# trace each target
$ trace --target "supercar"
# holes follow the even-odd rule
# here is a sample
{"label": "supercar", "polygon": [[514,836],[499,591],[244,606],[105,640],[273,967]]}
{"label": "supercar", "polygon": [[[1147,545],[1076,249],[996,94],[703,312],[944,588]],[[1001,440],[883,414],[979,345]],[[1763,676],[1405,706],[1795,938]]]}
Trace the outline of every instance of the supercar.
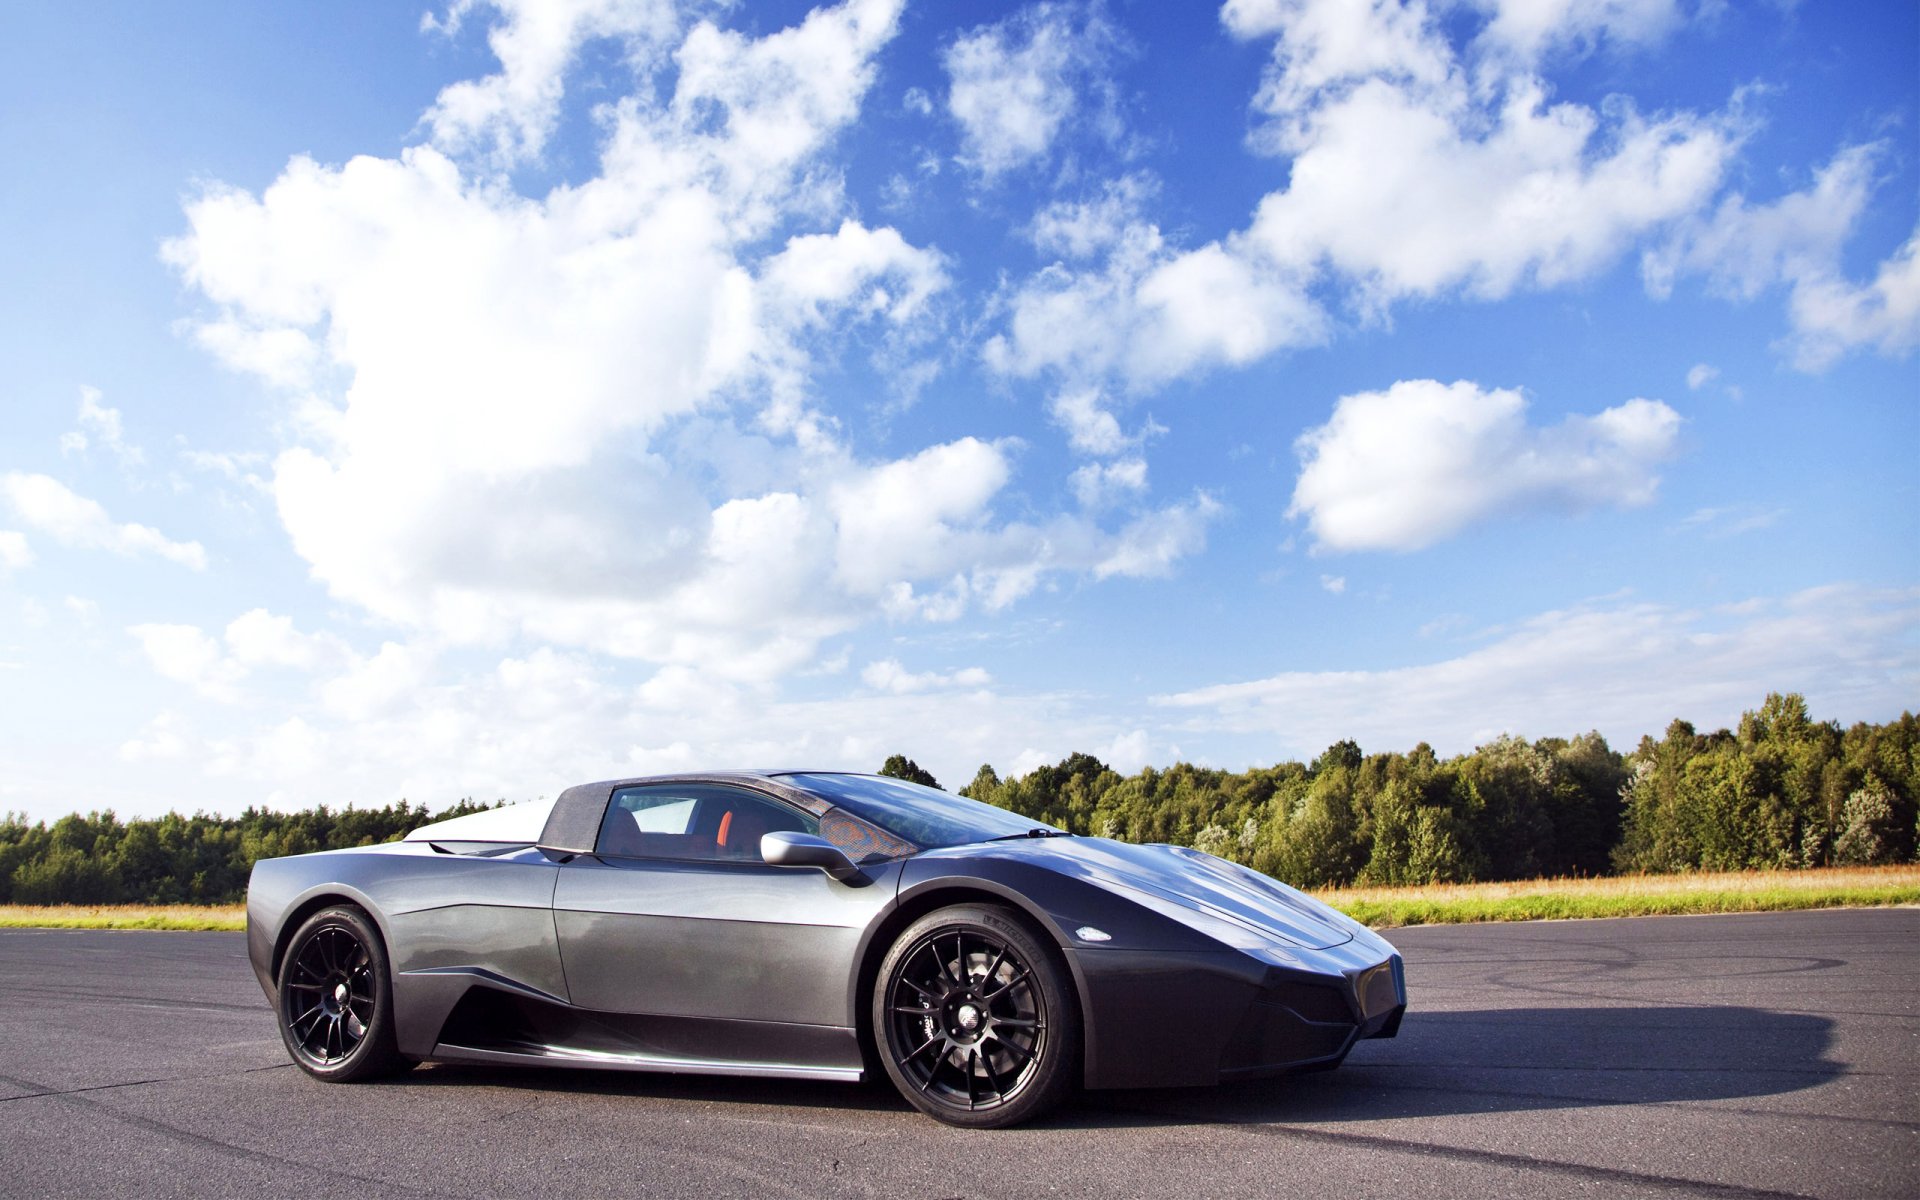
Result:
{"label": "supercar", "polygon": [[247,899],[248,952],[295,1064],[324,1081],[362,1080],[423,1061],[563,1066],[856,1081],[881,1071],[922,1111],[957,1126],[1003,1127],[1045,1112],[1075,1089],[1197,1085],[1338,1065],[1360,1038],[1394,1036],[1406,1007],[1402,959],[1385,940],[1319,902],[1252,870],[1191,849],[1071,836],[996,807],[884,776],[770,770],[664,776],[576,785],[551,801],[497,809],[424,826],[398,843],[263,860],[254,867]]}

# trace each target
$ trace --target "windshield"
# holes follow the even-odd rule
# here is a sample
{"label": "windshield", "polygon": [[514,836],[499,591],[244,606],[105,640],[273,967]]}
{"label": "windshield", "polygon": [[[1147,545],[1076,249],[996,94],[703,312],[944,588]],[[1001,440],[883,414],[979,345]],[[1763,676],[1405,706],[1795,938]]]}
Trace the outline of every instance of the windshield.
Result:
{"label": "windshield", "polygon": [[1042,823],[984,803],[890,777],[821,773],[788,775],[783,778],[924,849],[963,845],[1010,835],[1023,835],[1034,829],[1052,829]]}

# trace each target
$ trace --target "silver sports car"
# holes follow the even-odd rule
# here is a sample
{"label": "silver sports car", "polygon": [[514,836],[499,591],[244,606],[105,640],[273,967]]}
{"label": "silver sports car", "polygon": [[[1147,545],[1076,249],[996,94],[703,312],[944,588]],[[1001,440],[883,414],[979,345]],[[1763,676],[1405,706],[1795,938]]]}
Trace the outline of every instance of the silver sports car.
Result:
{"label": "silver sports car", "polygon": [[982,803],[883,776],[767,770],[628,779],[573,786],[553,801],[498,809],[422,827],[400,843],[259,861],[248,892],[248,951],[294,1062],[321,1080],[360,1080],[426,1060],[851,1080],[882,1070],[918,1109],[954,1125],[998,1127],[1047,1111],[1075,1089],[1193,1085],[1338,1065],[1360,1038],[1394,1036],[1406,1004],[1401,958],[1385,940],[1319,902],[1258,873],[1192,849],[1076,837]]}

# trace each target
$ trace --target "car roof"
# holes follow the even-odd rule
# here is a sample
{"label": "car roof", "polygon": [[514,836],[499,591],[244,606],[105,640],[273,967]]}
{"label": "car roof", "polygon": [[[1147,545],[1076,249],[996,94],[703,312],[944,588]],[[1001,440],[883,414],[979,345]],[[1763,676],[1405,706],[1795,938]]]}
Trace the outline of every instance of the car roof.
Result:
{"label": "car roof", "polygon": [[753,784],[817,816],[834,806],[831,800],[784,780],[787,775],[855,775],[863,773],[839,771],[807,771],[791,769],[736,769],[663,774],[603,780],[571,786],[559,795],[542,833],[541,844],[556,849],[588,853],[593,847],[612,792],[626,788],[680,783]]}

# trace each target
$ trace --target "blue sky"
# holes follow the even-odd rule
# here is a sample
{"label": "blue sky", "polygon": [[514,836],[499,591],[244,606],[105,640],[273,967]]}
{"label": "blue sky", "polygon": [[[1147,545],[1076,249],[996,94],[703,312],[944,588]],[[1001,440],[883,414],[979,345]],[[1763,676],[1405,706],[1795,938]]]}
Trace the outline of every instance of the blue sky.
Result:
{"label": "blue sky", "polygon": [[1775,690],[1803,691],[1820,717],[1886,721],[1920,697],[1920,77],[1915,6],[1620,0],[1235,0],[1219,8],[1142,3],[745,5],[570,0],[441,6],[12,5],[0,23],[0,566],[0,808],[30,814],[535,797],[588,777],[732,764],[870,769],[904,751],[957,787],[984,761],[1014,772],[1085,749],[1126,770],[1183,759],[1234,768],[1315,754],[1341,736],[1374,750],[1599,731],[1623,748],[1677,716],[1715,727]]}

